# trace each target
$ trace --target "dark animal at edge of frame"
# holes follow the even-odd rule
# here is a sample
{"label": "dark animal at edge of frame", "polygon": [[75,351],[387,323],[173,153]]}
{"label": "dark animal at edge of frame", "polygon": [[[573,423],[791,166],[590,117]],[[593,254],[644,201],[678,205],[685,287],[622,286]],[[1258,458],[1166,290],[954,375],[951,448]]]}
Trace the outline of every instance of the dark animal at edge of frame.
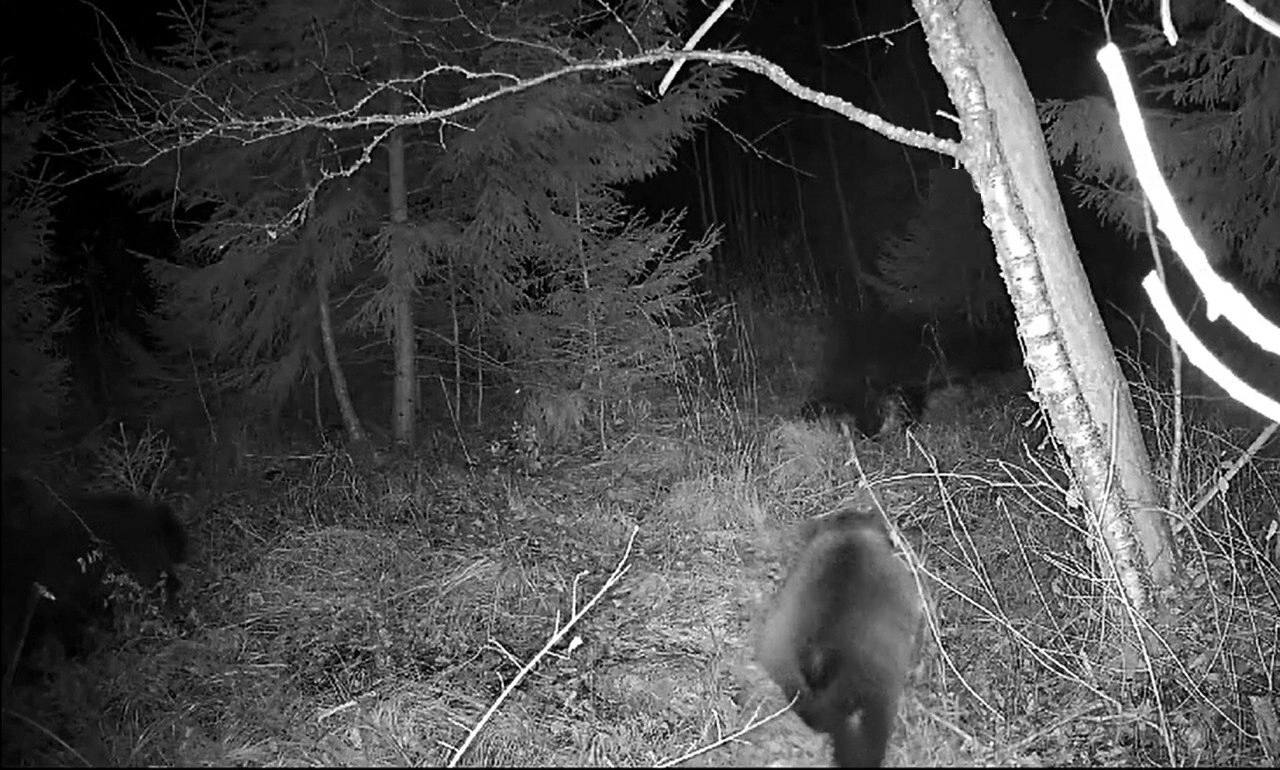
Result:
{"label": "dark animal at edge of frame", "polygon": [[86,631],[109,615],[110,589],[103,581],[111,570],[129,574],[144,590],[160,586],[165,610],[176,615],[180,583],[173,566],[186,561],[188,544],[185,530],[169,505],[121,493],[87,495],[67,505],[44,500],[29,488],[30,482],[5,480],[3,542],[3,650],[6,683],[24,650],[40,643],[46,634],[55,635],[68,656],[83,652]]}

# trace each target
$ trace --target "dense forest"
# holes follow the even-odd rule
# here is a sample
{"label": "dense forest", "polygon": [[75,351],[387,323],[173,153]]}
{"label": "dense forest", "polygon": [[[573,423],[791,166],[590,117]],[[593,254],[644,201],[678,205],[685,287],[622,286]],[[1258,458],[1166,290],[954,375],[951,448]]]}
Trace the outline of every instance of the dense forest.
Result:
{"label": "dense forest", "polygon": [[[52,2],[4,10],[3,97],[3,760],[7,766],[148,764],[813,765],[831,754],[802,697],[788,714],[777,641],[811,620],[845,647],[812,665],[860,695],[873,687],[843,677],[841,654],[905,680],[889,709],[889,765],[1206,764],[1272,766],[1280,761],[1280,436],[1280,138],[1280,28],[1263,13],[1216,0],[1098,6],[1009,0],[813,1],[202,0]],[[1206,267],[1240,293],[1222,309],[1140,172],[1097,51],[1112,42],[1126,63],[1156,163]],[[902,572],[889,607],[852,567],[808,582],[820,539],[853,516],[803,521],[854,508],[887,536],[852,535],[856,557]],[[1250,409],[1190,360],[1144,289],[1157,278],[1191,333],[1261,401]],[[894,625],[891,649],[855,641]],[[797,615],[806,600],[841,620]]]}

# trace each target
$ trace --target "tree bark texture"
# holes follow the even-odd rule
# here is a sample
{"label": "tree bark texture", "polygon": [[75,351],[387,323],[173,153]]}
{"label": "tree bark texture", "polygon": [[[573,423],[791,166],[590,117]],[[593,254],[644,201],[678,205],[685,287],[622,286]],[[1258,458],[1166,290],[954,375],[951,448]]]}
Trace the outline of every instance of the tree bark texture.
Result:
{"label": "tree bark texture", "polygon": [[[392,285],[392,333],[394,362],[394,375],[392,413],[393,438],[397,443],[410,444],[414,441],[416,381],[416,344],[412,310],[415,277],[409,263],[411,258],[406,230],[408,221],[407,196],[405,177],[404,129],[397,129],[388,140],[389,204],[391,226],[388,280]],[[396,113],[402,106],[402,98],[397,94],[394,99]]]}
{"label": "tree bark texture", "polygon": [[986,225],[992,232],[1001,272],[1016,312],[1019,333],[1037,397],[1069,459],[1084,502],[1106,547],[1102,562],[1112,564],[1129,602],[1148,618],[1154,617],[1161,598],[1151,588],[1173,583],[1177,566],[1170,531],[1156,494],[1150,464],[1128,388],[1118,366],[1069,232],[1032,99],[1023,75],[988,0],[912,0],[925,30],[931,59],[942,76],[958,112],[962,138],[959,157],[981,197]]}
{"label": "tree bark texture", "polygon": [[327,366],[333,386],[333,390],[347,435],[355,446],[361,446],[367,441],[363,427],[353,404],[345,376],[340,364],[333,328],[328,287],[328,280],[323,271],[318,269],[316,283],[321,338]]}

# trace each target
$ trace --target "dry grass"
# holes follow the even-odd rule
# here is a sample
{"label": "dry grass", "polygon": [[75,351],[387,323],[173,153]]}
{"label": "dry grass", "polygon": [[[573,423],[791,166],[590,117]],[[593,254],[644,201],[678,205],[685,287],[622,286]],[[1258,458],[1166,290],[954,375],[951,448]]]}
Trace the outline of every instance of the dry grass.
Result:
{"label": "dry grass", "polygon": [[[182,633],[135,634],[61,669],[49,682],[6,694],[5,764],[432,765],[447,763],[514,677],[528,669],[459,759],[465,765],[656,765],[751,728],[685,763],[696,765],[825,764],[828,749],[792,715],[762,719],[785,704],[752,659],[752,636],[794,548],[794,522],[833,507],[868,483],[894,519],[929,602],[929,626],[889,762],[916,765],[1185,764],[1268,765],[1256,720],[1275,699],[1280,574],[1262,539],[1280,484],[1276,459],[1260,458],[1179,531],[1188,575],[1159,654],[1125,679],[1120,652],[1132,626],[1113,612],[1115,587],[1093,565],[1092,533],[1081,525],[1058,461],[1022,423],[1027,412],[1004,397],[949,411],[907,435],[853,442],[832,428],[779,418],[723,419],[727,406],[688,411],[655,413],[642,431],[610,441],[611,451],[562,456],[544,474],[525,475],[504,464],[469,471],[423,458],[362,472],[337,450],[271,466],[272,482],[259,491],[196,496],[191,503],[200,553],[187,578],[192,612]],[[1197,432],[1182,472],[1189,500],[1210,479],[1230,437]],[[599,593],[599,601],[569,629],[565,622]],[[619,564],[626,574],[601,591]]]}

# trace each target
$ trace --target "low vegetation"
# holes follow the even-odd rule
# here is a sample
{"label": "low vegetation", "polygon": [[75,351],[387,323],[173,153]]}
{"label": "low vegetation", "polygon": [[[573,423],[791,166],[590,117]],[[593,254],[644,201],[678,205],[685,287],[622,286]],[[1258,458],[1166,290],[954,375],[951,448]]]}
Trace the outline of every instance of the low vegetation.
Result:
{"label": "low vegetation", "polygon": [[[605,431],[558,432],[555,445],[539,445],[526,424],[467,437],[472,465],[447,441],[363,465],[333,443],[288,446],[245,435],[235,461],[182,477],[166,452],[166,491],[189,522],[196,551],[184,574],[187,615],[175,624],[124,607],[94,653],[73,660],[39,657],[40,676],[5,693],[5,765],[639,765],[824,765],[829,755],[822,738],[805,730],[752,659],[752,636],[795,548],[796,524],[870,487],[894,523],[928,603],[927,623],[888,762],[901,765],[1264,764],[1275,706],[1280,546],[1264,539],[1280,494],[1280,460],[1257,455],[1221,489],[1205,497],[1241,448],[1239,437],[1204,420],[1188,433],[1179,500],[1209,502],[1177,525],[1187,570],[1160,648],[1138,679],[1119,680],[1121,641],[1135,631],[1129,618],[1115,615],[1116,585],[1093,560],[1093,538],[1031,401],[1004,385],[972,384],[935,394],[918,425],[877,439],[853,437],[837,420],[795,420],[796,382],[766,377],[785,353],[755,349],[738,359],[760,362],[750,389],[690,375],[665,394],[635,395]],[[169,445],[149,433],[109,445],[97,462],[119,477],[122,457],[144,465]]]}

